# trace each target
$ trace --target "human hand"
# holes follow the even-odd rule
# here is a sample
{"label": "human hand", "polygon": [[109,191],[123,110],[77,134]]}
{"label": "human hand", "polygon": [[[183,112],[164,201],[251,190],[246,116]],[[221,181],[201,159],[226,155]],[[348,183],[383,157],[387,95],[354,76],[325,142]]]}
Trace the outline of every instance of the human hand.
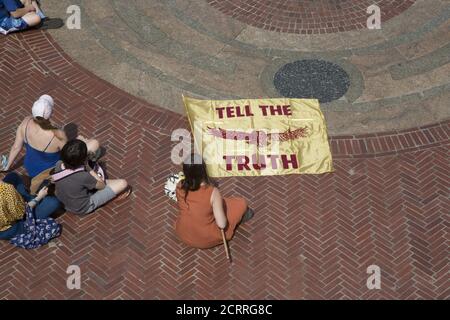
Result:
{"label": "human hand", "polygon": [[93,170],[92,169],[89,173],[97,180],[103,182],[104,182],[102,178],[98,173]]}
{"label": "human hand", "polygon": [[38,201],[42,200],[44,198],[48,195],[48,187],[45,187],[41,189],[38,193],[36,199],[38,199]]}
{"label": "human hand", "polygon": [[35,12],[36,10],[36,8],[31,4],[27,5],[26,4],[24,8],[25,8],[27,12]]}

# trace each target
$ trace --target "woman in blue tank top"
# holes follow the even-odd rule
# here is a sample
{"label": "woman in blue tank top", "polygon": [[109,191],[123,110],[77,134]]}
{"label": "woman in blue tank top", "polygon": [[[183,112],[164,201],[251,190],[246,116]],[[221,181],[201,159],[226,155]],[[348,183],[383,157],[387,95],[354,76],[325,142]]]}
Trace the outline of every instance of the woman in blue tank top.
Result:
{"label": "woman in blue tank top", "polygon": [[[56,136],[56,134],[52,137],[44,149],[42,150],[35,148],[28,142],[28,128],[30,121],[33,121],[33,119],[28,119],[25,129],[24,143],[26,150],[24,161],[24,166],[27,171],[29,176],[33,178],[42,172],[50,168],[53,168],[60,159],[60,150],[53,152],[46,152],[54,140]],[[37,124],[39,125],[39,120],[37,120]],[[41,127],[44,131],[45,129]],[[56,128],[52,130],[57,130]]]}
{"label": "woman in blue tank top", "polygon": [[[57,128],[51,124],[50,119],[53,109],[54,101],[49,95],[42,95],[34,104],[32,110],[33,117],[28,117],[22,122],[17,131],[15,142],[10,152],[7,165],[3,168],[4,172],[9,170],[23,147],[24,145],[26,150],[24,161],[24,166],[29,176],[33,178],[45,171],[54,167],[60,159],[60,151],[68,140],[63,130]],[[99,143],[95,140],[85,140],[91,153],[96,153],[99,148]]]}
{"label": "woman in blue tank top", "polygon": [[9,170],[24,145],[26,149],[24,161],[24,166],[28,174],[32,179],[44,171],[54,167],[60,158],[60,151],[66,142],[65,133],[53,126],[49,120],[52,114],[54,101],[49,95],[43,95],[34,104],[32,110],[33,117],[28,117],[22,122],[17,131],[15,142],[10,152],[7,165],[5,171]]}

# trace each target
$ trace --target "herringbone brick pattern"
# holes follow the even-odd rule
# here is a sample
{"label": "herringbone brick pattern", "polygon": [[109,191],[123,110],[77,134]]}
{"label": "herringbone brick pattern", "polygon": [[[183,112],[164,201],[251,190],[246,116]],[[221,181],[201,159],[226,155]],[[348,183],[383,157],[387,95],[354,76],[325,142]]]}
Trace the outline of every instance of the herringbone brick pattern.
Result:
{"label": "herringbone brick pattern", "polygon": [[[433,139],[424,140],[421,148],[394,147],[390,154],[379,157],[376,148],[372,151],[355,148],[373,145],[369,140],[377,137],[351,137],[333,138],[336,170],[334,174],[252,178],[232,178],[220,181],[224,195],[241,195],[248,199],[256,214],[253,220],[240,228],[230,245],[234,263],[228,265],[222,247],[203,251],[188,248],[178,241],[172,230],[177,208],[163,195],[162,186],[168,174],[180,170],[170,162],[170,133],[175,128],[187,126],[184,118],[136,99],[90,74],[68,58],[46,33],[36,31],[0,38],[0,153],[5,153],[13,143],[15,129],[21,119],[28,114],[35,98],[44,92],[56,97],[55,123],[62,124],[76,122],[82,135],[97,137],[107,149],[105,159],[109,176],[127,178],[135,190],[130,200],[110,204],[89,217],[79,217],[67,213],[58,219],[64,226],[63,235],[49,246],[31,251],[19,250],[4,242],[0,243],[0,299],[11,299],[307,299],[401,299],[450,298],[448,253],[449,241],[449,137],[448,123],[442,123],[432,128],[418,128],[410,131],[416,133],[426,129]],[[374,263],[382,269],[382,289],[370,291],[366,286],[366,268]],[[82,273],[81,290],[70,291],[66,287],[68,265],[79,265]],[[402,135],[390,133],[389,138]],[[356,156],[348,159],[353,150]]]}

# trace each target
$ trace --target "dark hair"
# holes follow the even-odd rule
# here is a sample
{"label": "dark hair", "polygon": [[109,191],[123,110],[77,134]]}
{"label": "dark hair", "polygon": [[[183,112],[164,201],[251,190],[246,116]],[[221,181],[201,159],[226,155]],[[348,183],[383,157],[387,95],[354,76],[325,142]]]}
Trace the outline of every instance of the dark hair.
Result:
{"label": "dark hair", "polygon": [[87,157],[88,152],[86,143],[80,140],[77,139],[67,142],[61,151],[61,159],[65,165],[66,169],[70,169],[74,170],[80,167],[86,163]]}
{"label": "dark hair", "polygon": [[181,186],[185,193],[185,202],[189,191],[198,191],[202,183],[205,183],[209,185],[213,183],[207,174],[206,165],[202,158],[197,154],[194,153],[189,156],[186,159],[183,163],[183,167],[184,179],[182,182]]}
{"label": "dark hair", "polygon": [[41,129],[46,130],[56,130],[59,129],[52,125],[52,124],[49,119],[46,119],[42,117],[36,117],[32,119],[35,121],[33,122],[39,125]]}

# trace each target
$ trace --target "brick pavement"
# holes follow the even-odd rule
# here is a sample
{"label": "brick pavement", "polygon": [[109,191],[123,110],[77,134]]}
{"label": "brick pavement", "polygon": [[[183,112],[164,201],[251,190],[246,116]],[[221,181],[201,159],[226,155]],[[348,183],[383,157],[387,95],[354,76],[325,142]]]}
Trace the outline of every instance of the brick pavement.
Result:
{"label": "brick pavement", "polygon": [[375,1],[371,0],[349,1],[317,0],[313,1],[303,0],[271,1],[265,0],[260,1],[228,0],[207,0],[208,3],[222,12],[252,26],[272,31],[289,33],[306,34],[320,34],[342,32],[363,29],[367,28],[367,8],[372,5],[377,5],[380,9],[382,20],[384,22],[400,14],[414,4],[415,0],[381,0]]}
{"label": "brick pavement", "polygon": [[[449,121],[422,128],[363,136],[331,137],[336,170],[335,174],[252,178],[231,178],[220,181],[224,195],[244,195],[256,212],[254,220],[240,228],[230,246],[235,263],[228,265],[221,247],[203,251],[188,248],[178,241],[172,231],[177,209],[163,194],[162,187],[168,174],[179,169],[168,161],[172,144],[170,137],[171,129],[188,126],[183,117],[128,95],[82,68],[63,52],[46,32],[33,31],[0,38],[0,153],[5,153],[13,142],[15,129],[21,119],[28,114],[35,98],[44,92],[56,97],[55,122],[59,124],[76,122],[84,135],[97,137],[107,149],[105,159],[110,176],[127,178],[136,191],[128,201],[110,204],[91,216],[81,217],[65,214],[58,219],[64,226],[63,235],[51,245],[32,251],[19,250],[4,242],[0,243],[0,299],[246,299],[379,299],[400,298],[405,299],[450,298],[448,281],[449,209]],[[77,263],[82,269],[82,285],[79,291],[66,290],[66,267]],[[382,290],[369,291],[366,287],[366,268],[373,263],[382,268]]]}

